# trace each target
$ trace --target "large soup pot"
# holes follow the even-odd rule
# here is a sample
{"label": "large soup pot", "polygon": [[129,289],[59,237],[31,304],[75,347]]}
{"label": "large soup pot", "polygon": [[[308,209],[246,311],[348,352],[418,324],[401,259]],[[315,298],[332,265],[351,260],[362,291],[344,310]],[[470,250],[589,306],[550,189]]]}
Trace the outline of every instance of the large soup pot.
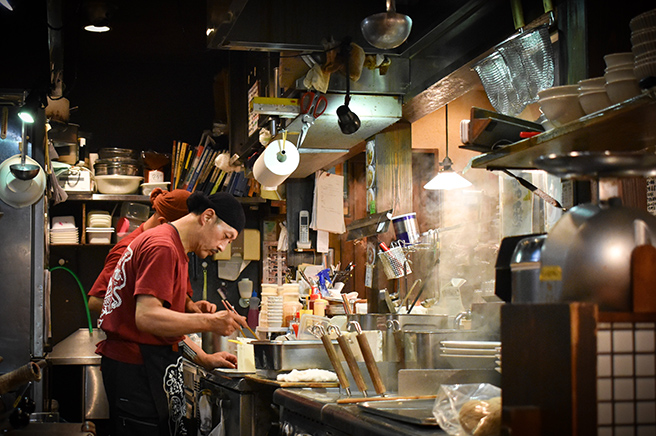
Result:
{"label": "large soup pot", "polygon": [[348,321],[357,321],[361,326],[363,330],[377,330],[382,332],[383,342],[383,360],[389,362],[402,362],[405,358],[403,332],[408,329],[413,330],[434,330],[445,329],[450,326],[449,321],[453,322],[453,317],[450,318],[446,315],[412,314],[353,314],[348,316]]}
{"label": "large soup pot", "polygon": [[419,329],[415,330],[404,330],[403,332],[405,359],[405,364],[406,368],[415,369],[447,369],[454,368],[453,362],[441,355],[440,348],[441,341],[478,341],[489,340],[489,335],[483,332],[475,330],[452,329],[426,330]]}

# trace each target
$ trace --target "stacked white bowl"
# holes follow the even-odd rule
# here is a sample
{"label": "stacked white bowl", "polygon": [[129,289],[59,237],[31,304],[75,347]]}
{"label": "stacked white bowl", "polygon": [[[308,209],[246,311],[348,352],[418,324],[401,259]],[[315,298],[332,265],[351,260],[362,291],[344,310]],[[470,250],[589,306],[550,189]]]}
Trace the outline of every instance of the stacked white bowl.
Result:
{"label": "stacked white bowl", "polygon": [[634,56],[634,63],[635,74],[638,81],[651,77],[656,77],[656,9],[652,9],[633,18],[630,22],[631,34],[632,52]]}
{"label": "stacked white bowl", "polygon": [[561,86],[557,86],[543,90],[538,92],[540,108],[545,116],[554,126],[558,127],[562,125],[575,120],[585,115],[585,114],[579,102],[579,85],[565,85]]}
{"label": "stacked white bowl", "polygon": [[75,225],[75,221],[73,216],[58,216],[52,218],[51,228],[49,233],[50,239],[50,244],[54,245],[73,244],[79,244],[79,234],[78,229]]}
{"label": "stacked white bowl", "polygon": [[283,296],[274,295],[263,295],[262,300],[258,326],[264,328],[276,329],[281,327],[283,323]]}
{"label": "stacked white bowl", "polygon": [[633,53],[629,52],[608,54],[604,56],[606,67],[604,75],[606,82],[605,88],[611,103],[616,104],[627,100],[640,94],[641,92],[637,79],[634,72],[634,60]]}
{"label": "stacked white bowl", "polygon": [[582,108],[586,114],[590,114],[606,108],[611,105],[610,100],[605,89],[606,81],[605,77],[594,77],[596,78],[585,79],[578,82],[579,96],[579,101]]}

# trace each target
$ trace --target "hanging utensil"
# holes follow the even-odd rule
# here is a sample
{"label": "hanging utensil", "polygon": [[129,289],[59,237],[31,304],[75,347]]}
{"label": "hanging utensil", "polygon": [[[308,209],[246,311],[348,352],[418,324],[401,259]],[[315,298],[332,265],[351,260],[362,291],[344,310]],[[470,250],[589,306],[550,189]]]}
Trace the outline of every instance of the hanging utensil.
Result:
{"label": "hanging utensil", "polygon": [[499,112],[506,115],[514,116],[522,112],[527,105],[538,100],[538,91],[554,86],[555,74],[553,52],[549,32],[549,27],[553,22],[553,8],[550,0],[543,0],[545,13],[550,14],[550,24],[539,26],[525,33],[523,14],[520,0],[511,0],[515,28],[518,32],[497,46],[491,54],[477,63],[473,67],[479,76],[492,106]]}
{"label": "hanging utensil", "polygon": [[21,141],[19,145],[21,149],[21,159],[20,164],[11,164],[10,169],[11,173],[19,180],[30,180],[35,178],[39,172],[41,168],[37,165],[31,164],[26,164],[26,154],[27,144],[26,127],[24,121],[22,124],[22,137]]}
{"label": "hanging utensil", "polygon": [[338,124],[343,134],[353,134],[360,128],[361,122],[358,116],[349,108],[350,98],[350,80],[351,82],[349,66],[349,60],[351,49],[351,43],[349,39],[347,39],[342,46],[343,55],[345,59],[346,73],[346,92],[344,105],[338,107],[336,111],[338,118]]}
{"label": "hanging utensil", "polygon": [[358,388],[363,394],[364,398],[368,396],[366,383],[354,355],[349,343],[345,336],[343,336],[340,329],[336,325],[330,324],[327,329],[328,333],[335,333],[337,338],[338,343],[341,349],[354,380]]}
{"label": "hanging utensil", "polygon": [[349,325],[353,325],[356,331],[356,337],[368,371],[375,390],[378,395],[383,395],[386,391],[386,389],[383,382],[377,365],[369,343],[366,336],[363,332],[359,322],[350,320]]}
{"label": "hanging utensil", "polygon": [[361,31],[366,41],[373,46],[380,49],[390,49],[398,47],[406,41],[412,29],[412,19],[406,15],[397,13],[395,5],[395,0],[386,0],[386,12],[374,14],[364,19],[361,23]]}
{"label": "hanging utensil", "polygon": [[392,331],[394,342],[397,353],[397,357],[400,367],[403,368],[405,367],[405,351],[403,333],[400,326],[398,319],[391,319],[386,321],[386,327]]}
{"label": "hanging utensil", "polygon": [[311,327],[310,332],[315,336],[321,339],[327,354],[338,378],[340,386],[344,389],[349,397],[351,396],[350,385],[348,378],[335,350],[329,335],[322,325],[317,324]]}
{"label": "hanging utensil", "polygon": [[564,211],[568,211],[557,200],[534,185],[525,179],[516,175],[505,169],[500,170],[517,181],[524,187],[542,199],[549,204]]}

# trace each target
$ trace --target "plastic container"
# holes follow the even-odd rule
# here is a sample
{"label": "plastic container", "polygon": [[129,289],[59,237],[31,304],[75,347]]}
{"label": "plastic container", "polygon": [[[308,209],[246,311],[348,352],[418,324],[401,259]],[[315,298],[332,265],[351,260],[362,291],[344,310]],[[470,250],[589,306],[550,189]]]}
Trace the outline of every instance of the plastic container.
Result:
{"label": "plastic container", "polygon": [[293,319],[298,313],[298,311],[302,309],[302,304],[297,301],[293,301],[289,302],[283,302],[283,326],[285,327],[290,326]]}
{"label": "plastic container", "polygon": [[86,229],[86,231],[88,244],[107,244],[111,243],[111,237],[114,231],[114,227],[106,228],[94,228],[90,227]]}
{"label": "plastic container", "polygon": [[326,313],[326,308],[328,305],[328,300],[327,300],[320,298],[316,300],[315,299],[314,304],[313,311],[314,315],[324,317]]}
{"label": "plastic container", "polygon": [[312,334],[312,327],[316,325],[321,325],[325,330],[330,324],[330,320],[329,318],[312,314],[302,313],[302,310],[300,320],[298,335],[297,336],[299,340],[315,340],[318,338]]}
{"label": "plastic container", "polygon": [[135,220],[140,221],[145,221],[149,218],[150,214],[150,205],[133,202],[123,202],[121,209],[121,216],[126,218]]}
{"label": "plastic container", "polygon": [[260,298],[257,297],[257,292],[254,290],[249,301],[249,309],[247,315],[247,323],[251,329],[255,329],[258,325],[259,317],[259,310]]}

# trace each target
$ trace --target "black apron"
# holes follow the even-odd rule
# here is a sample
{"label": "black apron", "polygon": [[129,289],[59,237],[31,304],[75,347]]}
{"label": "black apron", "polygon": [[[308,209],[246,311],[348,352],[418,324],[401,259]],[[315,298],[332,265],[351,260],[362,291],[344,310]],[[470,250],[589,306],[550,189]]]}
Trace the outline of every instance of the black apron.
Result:
{"label": "black apron", "polygon": [[158,415],[160,432],[161,436],[187,436],[187,426],[185,425],[186,405],[184,394],[183,365],[182,353],[174,350],[172,346],[160,346],[139,344],[141,351],[148,379],[148,383]]}

